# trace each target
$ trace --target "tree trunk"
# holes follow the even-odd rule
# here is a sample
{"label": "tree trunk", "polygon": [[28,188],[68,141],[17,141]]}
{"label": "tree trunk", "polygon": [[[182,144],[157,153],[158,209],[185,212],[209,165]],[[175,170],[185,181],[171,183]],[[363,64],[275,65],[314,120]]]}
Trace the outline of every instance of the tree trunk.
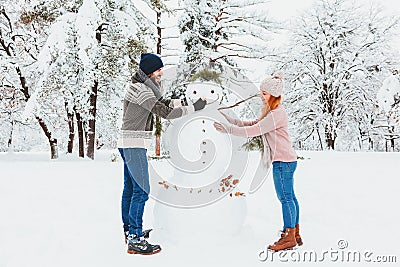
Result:
{"label": "tree trunk", "polygon": [[[35,117],[48,140],[50,146],[51,158],[52,159],[57,159],[58,157],[58,152],[57,139],[52,138],[52,135],[43,119],[38,116],[35,116]],[[18,74],[21,85],[21,90],[25,96],[25,100],[27,103],[30,98],[29,89],[26,83],[26,78],[23,76],[21,71],[19,67],[16,67],[17,74]]]}
{"label": "tree trunk", "polygon": [[83,128],[84,140],[85,144],[89,143],[88,142],[88,136],[87,127],[88,129],[87,123],[86,121],[82,121]]}
{"label": "tree trunk", "polygon": [[328,129],[325,129],[325,137],[327,145],[328,145],[328,149],[330,149],[334,150],[335,148],[335,137],[336,139],[335,133]]}
{"label": "tree trunk", "polygon": [[78,151],[79,157],[80,157],[84,158],[84,139],[83,124],[80,113],[78,113],[75,109],[75,114],[77,122],[78,134]]}
{"label": "tree trunk", "polygon": [[12,144],[12,140],[14,128],[14,120],[12,120],[10,124],[11,124],[11,129],[8,142],[8,150],[9,152],[13,151]]}
{"label": "tree trunk", "polygon": [[43,131],[48,139],[50,147],[51,153],[51,159],[57,159],[58,157],[58,152],[57,139],[53,138],[52,135],[47,126],[43,120],[43,119],[38,116],[35,117]]}
{"label": "tree trunk", "polygon": [[[160,157],[161,153],[160,141],[161,139],[161,131],[157,130],[160,129],[162,129],[161,122],[161,118],[158,116],[156,116],[155,129],[156,127],[156,136],[155,155]],[[158,38],[157,41],[157,52],[160,56],[161,55],[161,51],[162,45],[161,47],[162,37],[162,30],[160,26],[158,26],[157,29]],[[156,15],[157,15],[157,25],[160,25],[161,23],[161,13],[159,10]]]}
{"label": "tree trunk", "polygon": [[392,150],[390,151],[394,152],[395,150],[395,141],[394,130],[394,126],[390,127],[389,133],[391,134],[391,140],[390,138],[391,148]]}
{"label": "tree trunk", "polygon": [[98,85],[98,81],[96,80],[95,79],[94,83],[90,97],[89,121],[88,122],[88,136],[87,143],[88,141],[87,148],[87,156],[92,159],[94,159],[95,143],[95,133],[96,113],[96,108]]}
{"label": "tree trunk", "polygon": [[[89,131],[85,132],[87,143],[87,151],[86,155],[94,161],[95,145],[95,139],[96,133],[95,129],[96,123],[97,102],[98,88],[98,81],[96,77],[93,84],[91,89],[91,93],[89,99],[90,106],[89,111],[88,130]],[[101,46],[102,38],[102,33],[105,29],[106,23],[101,23],[96,30],[95,36],[99,46]],[[95,68],[96,72],[98,69],[98,65],[96,65]]]}
{"label": "tree trunk", "polygon": [[73,152],[74,138],[75,135],[74,130],[74,113],[72,112],[68,112],[67,103],[65,103],[66,108],[67,112],[67,116],[69,131],[69,136],[68,140],[67,153],[71,153]]}
{"label": "tree trunk", "polygon": [[156,139],[155,150],[155,154],[156,156],[160,156],[161,154],[160,144],[161,136],[161,120],[159,116],[156,116],[156,127],[155,125],[156,131]]}
{"label": "tree trunk", "polygon": [[322,140],[319,128],[319,127],[318,123],[316,126],[316,131],[318,136],[320,147],[321,152],[324,148],[323,147],[323,145]]}
{"label": "tree trunk", "polygon": [[[51,155],[51,159],[55,159],[58,158],[58,155],[57,140],[51,137],[51,132],[49,131],[47,126],[43,120],[37,116],[36,117],[37,121],[38,121],[40,126],[44,132],[44,133],[48,139],[50,145]],[[21,91],[24,95],[26,103],[30,99],[29,88],[27,85],[26,80],[19,67],[20,66],[16,66],[15,69],[18,75],[20,81],[21,87]],[[3,49],[9,57],[14,58],[16,54],[11,50],[16,46],[9,44],[7,45],[4,40],[0,34],[0,45],[1,45]],[[10,24],[10,30],[12,30],[11,23],[5,12],[3,12],[3,16],[4,14],[8,20]],[[10,34],[14,36],[14,33]]]}

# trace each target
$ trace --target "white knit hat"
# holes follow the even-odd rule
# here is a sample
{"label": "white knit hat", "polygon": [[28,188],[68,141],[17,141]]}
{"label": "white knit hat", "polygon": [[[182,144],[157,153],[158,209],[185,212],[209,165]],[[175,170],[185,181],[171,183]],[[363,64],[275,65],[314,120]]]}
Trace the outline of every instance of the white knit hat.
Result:
{"label": "white knit hat", "polygon": [[284,74],[282,71],[278,71],[274,73],[272,77],[265,78],[261,83],[260,88],[264,91],[276,97],[279,97],[282,93],[284,85],[283,78]]}

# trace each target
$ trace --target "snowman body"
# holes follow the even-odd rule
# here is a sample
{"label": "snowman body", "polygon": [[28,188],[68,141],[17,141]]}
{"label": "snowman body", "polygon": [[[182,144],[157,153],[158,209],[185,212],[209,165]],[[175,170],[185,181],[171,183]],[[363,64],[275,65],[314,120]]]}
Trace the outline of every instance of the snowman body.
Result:
{"label": "snowman body", "polygon": [[159,187],[156,197],[158,201],[155,203],[154,212],[155,228],[164,229],[163,233],[176,240],[183,235],[215,236],[226,235],[232,235],[239,232],[243,225],[247,212],[246,201],[238,186],[240,170],[246,169],[244,163],[238,156],[237,150],[244,141],[227,134],[217,132],[213,126],[214,121],[224,121],[224,117],[217,110],[222,91],[218,84],[206,82],[190,84],[186,91],[186,97],[193,103],[204,96],[209,104],[202,110],[181,118],[172,120],[163,135],[164,146],[171,153],[167,163],[173,170],[173,174],[163,186]]}

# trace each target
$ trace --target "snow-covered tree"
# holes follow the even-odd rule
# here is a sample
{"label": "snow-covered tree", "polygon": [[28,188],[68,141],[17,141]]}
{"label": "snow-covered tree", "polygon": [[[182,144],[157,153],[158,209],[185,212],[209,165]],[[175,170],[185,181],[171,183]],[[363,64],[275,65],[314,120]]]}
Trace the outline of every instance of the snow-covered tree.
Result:
{"label": "snow-covered tree", "polygon": [[[52,23],[59,14],[57,9],[46,6],[43,1],[21,1],[17,3],[14,1],[3,0],[0,6],[0,64],[4,72],[1,83],[1,90],[19,90],[23,97],[23,103],[19,102],[18,106],[21,107],[30,99],[33,93],[32,84],[35,77],[31,76],[30,69],[33,63],[37,60],[37,56],[45,40],[47,27]],[[51,158],[57,158],[57,141],[53,136],[48,124],[44,118],[37,114],[34,115],[35,121],[39,124],[40,128],[45,135],[49,143],[51,150]],[[22,108],[13,109],[13,122],[21,120]]]}
{"label": "snow-covered tree", "polygon": [[13,151],[13,136],[16,124],[22,123],[19,114],[21,114],[24,104],[24,98],[22,92],[18,89],[11,86],[7,85],[7,81],[5,77],[1,77],[0,82],[0,123],[2,126],[0,130],[0,151]]}
{"label": "snow-covered tree", "polygon": [[38,90],[38,96],[35,103],[37,111],[52,117],[61,117],[68,122],[68,131],[65,125],[58,125],[58,138],[62,147],[64,138],[64,133],[68,133],[68,142],[67,149],[68,153],[72,153],[75,132],[74,118],[76,115],[79,141],[79,154],[82,158],[84,155],[83,122],[81,113],[85,114],[88,108],[87,106],[88,92],[83,86],[84,77],[83,64],[78,54],[79,51],[77,31],[75,27],[76,13],[66,13],[55,22],[52,27],[45,46],[40,55],[37,64],[37,72],[41,74],[36,86]]}
{"label": "snow-covered tree", "polygon": [[100,66],[101,76],[100,80],[98,108],[98,121],[99,129],[97,139],[97,148],[105,145],[109,147],[116,147],[117,139],[117,135],[122,114],[122,101],[126,86],[130,83],[132,74],[136,69],[137,62],[135,61],[146,48],[147,44],[147,35],[149,35],[149,23],[143,22],[144,18],[137,8],[128,0],[119,0],[117,1],[106,1],[105,5],[101,10],[102,19],[107,23],[107,25],[102,35],[102,63]]}
{"label": "snow-covered tree", "polygon": [[395,141],[400,139],[400,82],[398,76],[398,70],[394,69],[390,75],[384,79],[382,85],[377,94],[377,99],[379,107],[378,115],[373,126],[375,131],[376,137],[374,141],[379,144],[384,142],[384,147],[385,151],[398,151],[400,148],[400,144],[396,146]]}
{"label": "snow-covered tree", "polygon": [[350,144],[357,144],[357,147],[348,147],[343,149],[364,149],[363,143],[371,142],[371,115],[376,111],[376,91],[379,86],[382,74],[381,70],[389,67],[395,60],[389,52],[389,44],[394,30],[398,23],[398,19],[384,16],[379,8],[373,7],[369,10],[356,6],[353,1],[341,0],[330,1],[326,0],[319,0],[313,8],[299,19],[295,21],[295,29],[292,33],[292,40],[288,48],[285,68],[289,75],[286,96],[296,147],[304,149],[334,149],[351,139]]}
{"label": "snow-covered tree", "polygon": [[[168,45],[168,42],[174,39],[179,39],[179,36],[173,33],[173,30],[178,26],[164,21],[177,14],[176,9],[170,7],[171,4],[164,0],[142,0],[149,8],[152,12],[151,16],[146,16],[144,12],[140,11],[143,17],[147,17],[147,19],[143,21],[149,25],[148,30],[149,43],[148,41],[146,51],[155,53],[159,55],[163,58],[164,65],[171,65],[168,59],[171,57],[180,57],[180,52],[179,48]],[[155,147],[155,156],[161,156],[161,144],[162,122],[161,118],[159,116],[155,116],[155,134],[156,138]],[[165,87],[169,88],[176,81],[167,75],[163,78],[161,89],[163,90]]]}
{"label": "snow-covered tree", "polygon": [[69,133],[68,142],[68,151],[72,152],[74,133],[74,115],[77,121],[79,148],[79,155],[83,156],[84,138],[86,142],[87,156],[94,159],[94,150],[104,145],[115,146],[120,116],[122,94],[131,76],[132,61],[142,49],[143,43],[137,25],[141,19],[132,15],[137,13],[134,6],[128,1],[113,1],[109,0],[99,1],[88,0],[83,2],[76,12],[67,12],[55,23],[52,31],[47,41],[47,46],[41,52],[41,61],[38,65],[39,72],[42,74],[37,86],[40,92],[39,99],[35,104],[38,110],[46,110],[48,100],[57,94],[63,107],[57,109],[68,122]]}
{"label": "snow-covered tree", "polygon": [[[179,65],[179,82],[183,83],[189,80],[191,76],[202,70],[206,66],[212,67],[227,66],[235,68],[237,64],[235,60],[239,58],[245,58],[262,59],[269,56],[268,42],[272,33],[277,26],[267,18],[265,8],[265,1],[255,0],[246,1],[226,0],[211,1],[209,0],[183,0],[184,12],[179,20],[179,24],[181,36],[185,49]],[[177,87],[176,95],[183,94],[185,87]]]}
{"label": "snow-covered tree", "polygon": [[185,48],[184,61],[191,64],[223,62],[231,66],[235,65],[234,58],[264,58],[268,56],[268,41],[275,24],[267,18],[265,10],[265,1],[255,0],[246,1],[226,0],[211,1],[207,0],[184,0],[183,3],[185,11],[179,22],[182,38]]}

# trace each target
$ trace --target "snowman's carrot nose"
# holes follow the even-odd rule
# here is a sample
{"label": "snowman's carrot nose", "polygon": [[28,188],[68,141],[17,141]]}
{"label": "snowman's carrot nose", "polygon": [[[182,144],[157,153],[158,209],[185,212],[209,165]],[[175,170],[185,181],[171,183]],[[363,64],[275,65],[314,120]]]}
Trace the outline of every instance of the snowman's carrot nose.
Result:
{"label": "snowman's carrot nose", "polygon": [[204,102],[206,99],[206,97],[201,97],[201,98]]}

